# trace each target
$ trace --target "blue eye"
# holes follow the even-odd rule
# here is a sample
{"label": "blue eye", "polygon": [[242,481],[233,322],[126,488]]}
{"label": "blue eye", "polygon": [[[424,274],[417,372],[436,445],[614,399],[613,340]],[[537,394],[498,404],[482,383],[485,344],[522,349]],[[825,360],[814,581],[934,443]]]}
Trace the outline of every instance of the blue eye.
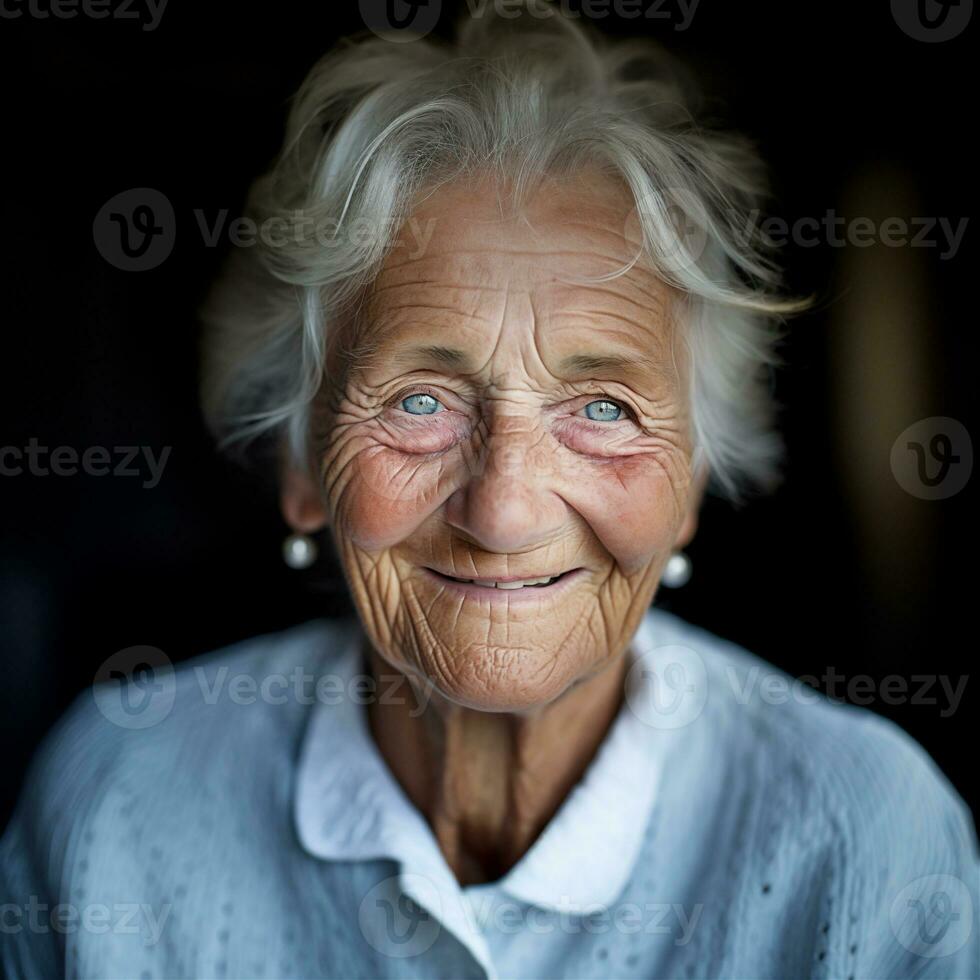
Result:
{"label": "blue eye", "polygon": [[410,414],[423,415],[430,415],[435,413],[439,410],[440,404],[434,396],[424,392],[419,392],[408,396],[402,400],[401,405],[404,410]]}
{"label": "blue eye", "polygon": [[618,421],[623,415],[623,409],[614,402],[603,399],[588,403],[585,407],[586,417],[594,421]]}

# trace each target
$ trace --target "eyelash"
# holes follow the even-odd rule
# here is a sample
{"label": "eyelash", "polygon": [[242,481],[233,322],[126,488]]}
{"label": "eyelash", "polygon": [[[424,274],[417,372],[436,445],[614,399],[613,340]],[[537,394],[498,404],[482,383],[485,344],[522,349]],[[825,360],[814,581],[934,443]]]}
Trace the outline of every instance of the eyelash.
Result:
{"label": "eyelash", "polygon": [[[427,394],[434,398],[442,406],[445,411],[453,411],[445,403],[445,401],[435,389],[423,385],[406,389],[398,394],[391,400],[390,404],[402,411],[399,407],[404,400],[414,395]],[[615,421],[631,420],[636,422],[636,416],[632,409],[625,402],[604,393],[589,393],[589,401],[583,403],[576,411],[581,411],[589,404],[596,401],[608,401],[623,410],[624,418]],[[584,421],[597,426],[608,426],[610,422],[601,422],[581,416]],[[405,412],[415,418],[425,418],[426,416]]]}
{"label": "eyelash", "polygon": [[[620,400],[602,393],[595,395],[590,395],[589,400],[583,404],[577,411],[583,411],[587,405],[597,401],[608,402],[620,408],[623,412],[623,418],[614,421],[636,420],[635,414],[627,404]],[[585,421],[598,426],[608,426],[610,422],[602,422],[582,417]]]}
{"label": "eyelash", "polygon": [[446,411],[451,410],[445,403],[445,399],[434,389],[424,386],[417,386],[405,390],[394,396],[388,404],[403,411],[400,407],[401,403],[406,399],[414,395],[425,394],[429,395],[435,399]]}

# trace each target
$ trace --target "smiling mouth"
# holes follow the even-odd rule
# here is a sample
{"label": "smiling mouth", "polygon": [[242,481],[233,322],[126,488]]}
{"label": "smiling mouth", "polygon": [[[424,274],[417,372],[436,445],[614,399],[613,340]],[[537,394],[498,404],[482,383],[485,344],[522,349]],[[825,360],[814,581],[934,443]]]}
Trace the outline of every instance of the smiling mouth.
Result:
{"label": "smiling mouth", "polygon": [[546,588],[560,581],[578,569],[572,569],[553,575],[534,576],[523,578],[506,578],[497,580],[471,579],[460,578],[443,573],[429,567],[428,570],[440,578],[454,583],[509,591],[525,589],[537,589]]}

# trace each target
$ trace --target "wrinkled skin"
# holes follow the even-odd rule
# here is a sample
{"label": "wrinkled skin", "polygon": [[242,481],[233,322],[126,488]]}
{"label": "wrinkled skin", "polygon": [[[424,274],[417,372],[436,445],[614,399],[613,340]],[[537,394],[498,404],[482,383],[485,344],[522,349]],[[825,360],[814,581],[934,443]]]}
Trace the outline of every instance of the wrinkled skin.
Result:
{"label": "wrinkled skin", "polygon": [[[318,488],[293,471],[284,484],[283,509],[292,526],[307,531],[328,523],[376,661],[434,690],[436,712],[467,718],[475,732],[468,764],[479,772],[479,753],[519,760],[474,715],[496,712],[547,731],[547,708],[575,696],[577,721],[585,730],[540,812],[552,811],[598,745],[621,697],[622,655],[651,600],[667,557],[692,536],[699,488],[692,476],[685,361],[674,323],[679,297],[642,264],[607,282],[582,284],[573,280],[612,273],[634,257],[637,247],[623,236],[632,201],[625,189],[594,173],[544,186],[517,220],[502,216],[495,187],[487,182],[443,186],[418,205],[413,218],[433,233],[421,256],[408,245],[392,251],[366,298],[356,339],[364,353],[354,358],[342,389],[334,393]],[[425,569],[460,578],[488,580],[581,571],[552,587],[473,596]],[[408,788],[420,806],[432,802],[421,783]],[[411,782],[404,760],[389,759],[394,770]],[[403,718],[399,744],[413,743]],[[535,742],[524,730],[520,744]]]}

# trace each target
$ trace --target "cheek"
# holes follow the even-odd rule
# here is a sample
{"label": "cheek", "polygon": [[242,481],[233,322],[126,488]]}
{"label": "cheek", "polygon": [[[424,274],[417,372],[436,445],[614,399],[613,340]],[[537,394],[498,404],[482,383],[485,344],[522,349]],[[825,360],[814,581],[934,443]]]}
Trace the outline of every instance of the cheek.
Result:
{"label": "cheek", "polygon": [[568,502],[576,509],[624,572],[628,574],[640,571],[660,556],[666,557],[678,533],[684,514],[684,497],[671,470],[659,460],[643,455],[600,461],[591,461],[583,467]]}
{"label": "cheek", "polygon": [[451,468],[445,456],[437,458],[407,454],[382,446],[373,445],[354,454],[346,467],[346,478],[333,503],[334,525],[339,533],[360,549],[370,552],[378,552],[392,547],[404,540],[438,507],[446,492],[444,488]]}
{"label": "cheek", "polygon": [[584,456],[608,460],[627,452],[636,435],[636,429],[630,423],[618,424],[606,424],[594,423],[577,417],[560,419],[553,428],[554,435],[562,445]]}
{"label": "cheek", "polygon": [[325,473],[325,479],[335,532],[360,549],[373,553],[391,548],[407,538],[440,504],[452,491],[452,474],[459,472],[463,453],[462,441],[468,430],[468,421],[460,413],[444,412],[432,417],[415,418],[404,413],[386,412],[374,418],[345,422],[336,427]]}

